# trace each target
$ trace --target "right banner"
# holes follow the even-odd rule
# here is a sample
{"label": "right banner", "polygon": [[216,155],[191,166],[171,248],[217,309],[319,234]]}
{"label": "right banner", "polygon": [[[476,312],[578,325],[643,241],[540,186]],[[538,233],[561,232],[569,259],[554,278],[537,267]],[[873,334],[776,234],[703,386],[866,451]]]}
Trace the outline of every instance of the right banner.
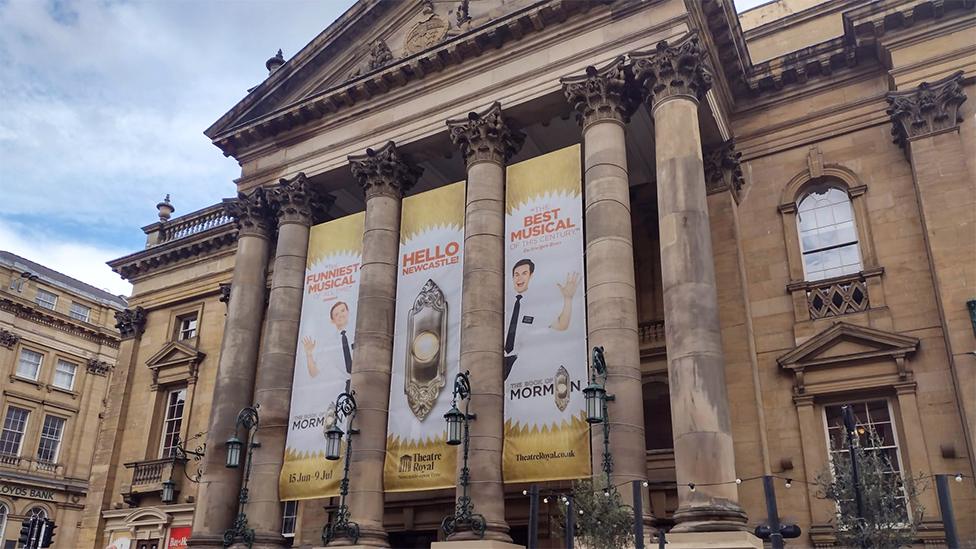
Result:
{"label": "right banner", "polygon": [[505,482],[529,482],[580,478],[590,475],[589,433],[582,390],[587,384],[587,354],[584,289],[583,238],[580,145],[575,145],[507,167],[506,191],[506,279],[504,331],[504,399],[505,420],[503,470]]}

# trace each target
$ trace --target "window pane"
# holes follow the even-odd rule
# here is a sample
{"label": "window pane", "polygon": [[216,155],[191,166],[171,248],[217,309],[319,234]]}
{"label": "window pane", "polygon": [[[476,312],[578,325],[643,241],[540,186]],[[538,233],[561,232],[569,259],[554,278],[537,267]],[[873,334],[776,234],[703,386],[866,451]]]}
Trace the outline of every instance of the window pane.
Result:
{"label": "window pane", "polygon": [[18,376],[34,380],[38,378],[41,363],[44,356],[40,353],[26,349],[22,349],[20,355],[17,370]]}
{"label": "window pane", "polygon": [[0,434],[0,454],[14,456],[18,456],[20,452],[21,443],[30,411],[10,406],[7,411],[4,422],[3,430]]}
{"label": "window pane", "polygon": [[84,305],[74,302],[71,305],[69,312],[70,317],[81,321],[88,322],[90,317],[90,313],[91,309]]}
{"label": "window pane", "polygon": [[[845,191],[834,187],[820,186],[812,189],[798,204],[797,222],[800,233],[800,241],[801,251],[804,255],[804,266],[807,280],[819,280],[859,272],[862,266],[857,242],[857,232],[854,222],[850,200]],[[850,249],[840,253],[835,250],[846,245],[850,245]],[[817,253],[823,253],[818,259],[806,259]]]}
{"label": "window pane", "polygon": [[35,301],[39,306],[50,309],[54,309],[57,301],[57,295],[39,288],[38,288],[36,294]]}
{"label": "window pane", "polygon": [[297,519],[298,507],[298,501],[284,501],[283,506],[282,535],[289,537],[293,536],[295,532]]}
{"label": "window pane", "polygon": [[65,422],[63,418],[48,415],[45,420],[41,434],[37,456],[39,461],[52,463],[56,462]]}
{"label": "window pane", "polygon": [[71,390],[73,387],[74,380],[77,367],[75,364],[59,359],[57,363],[53,383],[55,386],[66,389]]}
{"label": "window pane", "polygon": [[179,389],[170,392],[167,396],[166,407],[166,413],[162,430],[161,453],[161,457],[171,457],[175,455],[177,443],[178,443],[181,430],[186,393],[186,389]]}
{"label": "window pane", "polygon": [[839,223],[847,221],[852,221],[852,213],[850,204],[846,202],[831,205],[831,210],[833,214],[835,221]]}

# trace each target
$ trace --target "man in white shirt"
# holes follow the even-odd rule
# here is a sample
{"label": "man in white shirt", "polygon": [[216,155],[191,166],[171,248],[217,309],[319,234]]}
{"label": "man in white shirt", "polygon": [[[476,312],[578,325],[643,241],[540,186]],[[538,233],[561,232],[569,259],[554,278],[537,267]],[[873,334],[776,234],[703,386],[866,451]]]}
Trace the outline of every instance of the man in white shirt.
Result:
{"label": "man in white shirt", "polygon": [[[349,307],[344,301],[337,301],[330,310],[330,320],[337,332],[338,340],[335,345],[340,359],[339,363],[343,364],[347,374],[351,374],[352,362],[352,352],[355,346],[347,334],[347,328],[349,320]],[[320,373],[314,358],[316,340],[306,335],[303,339],[303,345],[306,357],[306,364],[309,376],[314,379]]]}
{"label": "man in white shirt", "polygon": [[[578,272],[568,273],[564,283],[556,283],[562,298],[562,305],[557,315],[550,309],[547,314],[545,303],[534,302],[529,293],[529,287],[536,268],[533,261],[527,258],[517,261],[512,270],[513,287],[515,291],[515,298],[510,308],[506,307],[508,315],[504,343],[504,361],[503,378],[507,379],[519,355],[520,347],[532,345],[536,340],[535,336],[544,336],[548,333],[565,331],[569,328],[572,317],[572,301],[577,289],[580,276]],[[553,318],[549,323],[545,324],[547,318]],[[542,318],[537,317],[539,313],[544,314]]]}

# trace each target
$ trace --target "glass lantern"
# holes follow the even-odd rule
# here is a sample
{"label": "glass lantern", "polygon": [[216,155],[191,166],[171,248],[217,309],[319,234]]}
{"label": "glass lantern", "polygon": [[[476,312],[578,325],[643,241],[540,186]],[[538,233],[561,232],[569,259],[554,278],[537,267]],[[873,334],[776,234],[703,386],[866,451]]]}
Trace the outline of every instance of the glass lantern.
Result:
{"label": "glass lantern", "polygon": [[328,460],[335,461],[340,458],[341,440],[344,433],[337,425],[333,425],[325,431],[326,445],[326,457]]}
{"label": "glass lantern", "polygon": [[162,488],[161,499],[162,503],[167,504],[173,503],[175,500],[175,482],[171,479],[162,482]]}
{"label": "glass lantern", "polygon": [[463,423],[465,419],[464,414],[452,403],[452,407],[444,416],[447,422],[447,444],[454,446],[462,444],[462,433]]}
{"label": "glass lantern", "polygon": [[242,443],[235,432],[235,434],[225,442],[227,451],[225,464],[227,468],[238,468],[240,465],[241,457]]}
{"label": "glass lantern", "polygon": [[604,404],[606,397],[606,390],[601,386],[592,381],[587,387],[583,389],[584,396],[587,415],[587,422],[593,424],[601,423],[604,421],[603,410]]}

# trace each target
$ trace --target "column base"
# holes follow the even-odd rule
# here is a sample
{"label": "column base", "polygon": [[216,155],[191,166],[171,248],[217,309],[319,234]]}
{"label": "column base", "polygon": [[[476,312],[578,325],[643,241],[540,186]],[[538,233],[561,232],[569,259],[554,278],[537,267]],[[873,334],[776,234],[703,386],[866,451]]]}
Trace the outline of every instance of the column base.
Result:
{"label": "column base", "polygon": [[465,540],[461,541],[455,541],[435,542],[431,544],[431,549],[524,549],[524,546],[497,540]]}
{"label": "column base", "polygon": [[340,537],[335,539],[329,543],[328,547],[338,547],[362,549],[388,548],[390,547],[387,533],[381,528],[360,525],[360,534],[356,543],[352,543],[350,538],[344,537]]}
{"label": "column base", "polygon": [[668,549],[763,549],[763,541],[750,533],[742,531],[730,531],[728,532],[700,532],[668,533],[666,537]]}
{"label": "column base", "polygon": [[673,518],[677,524],[672,530],[676,533],[719,532],[728,532],[745,531],[747,527],[747,516],[744,510],[735,502],[721,498],[713,498],[710,502],[686,507],[681,506],[675,511]]}

